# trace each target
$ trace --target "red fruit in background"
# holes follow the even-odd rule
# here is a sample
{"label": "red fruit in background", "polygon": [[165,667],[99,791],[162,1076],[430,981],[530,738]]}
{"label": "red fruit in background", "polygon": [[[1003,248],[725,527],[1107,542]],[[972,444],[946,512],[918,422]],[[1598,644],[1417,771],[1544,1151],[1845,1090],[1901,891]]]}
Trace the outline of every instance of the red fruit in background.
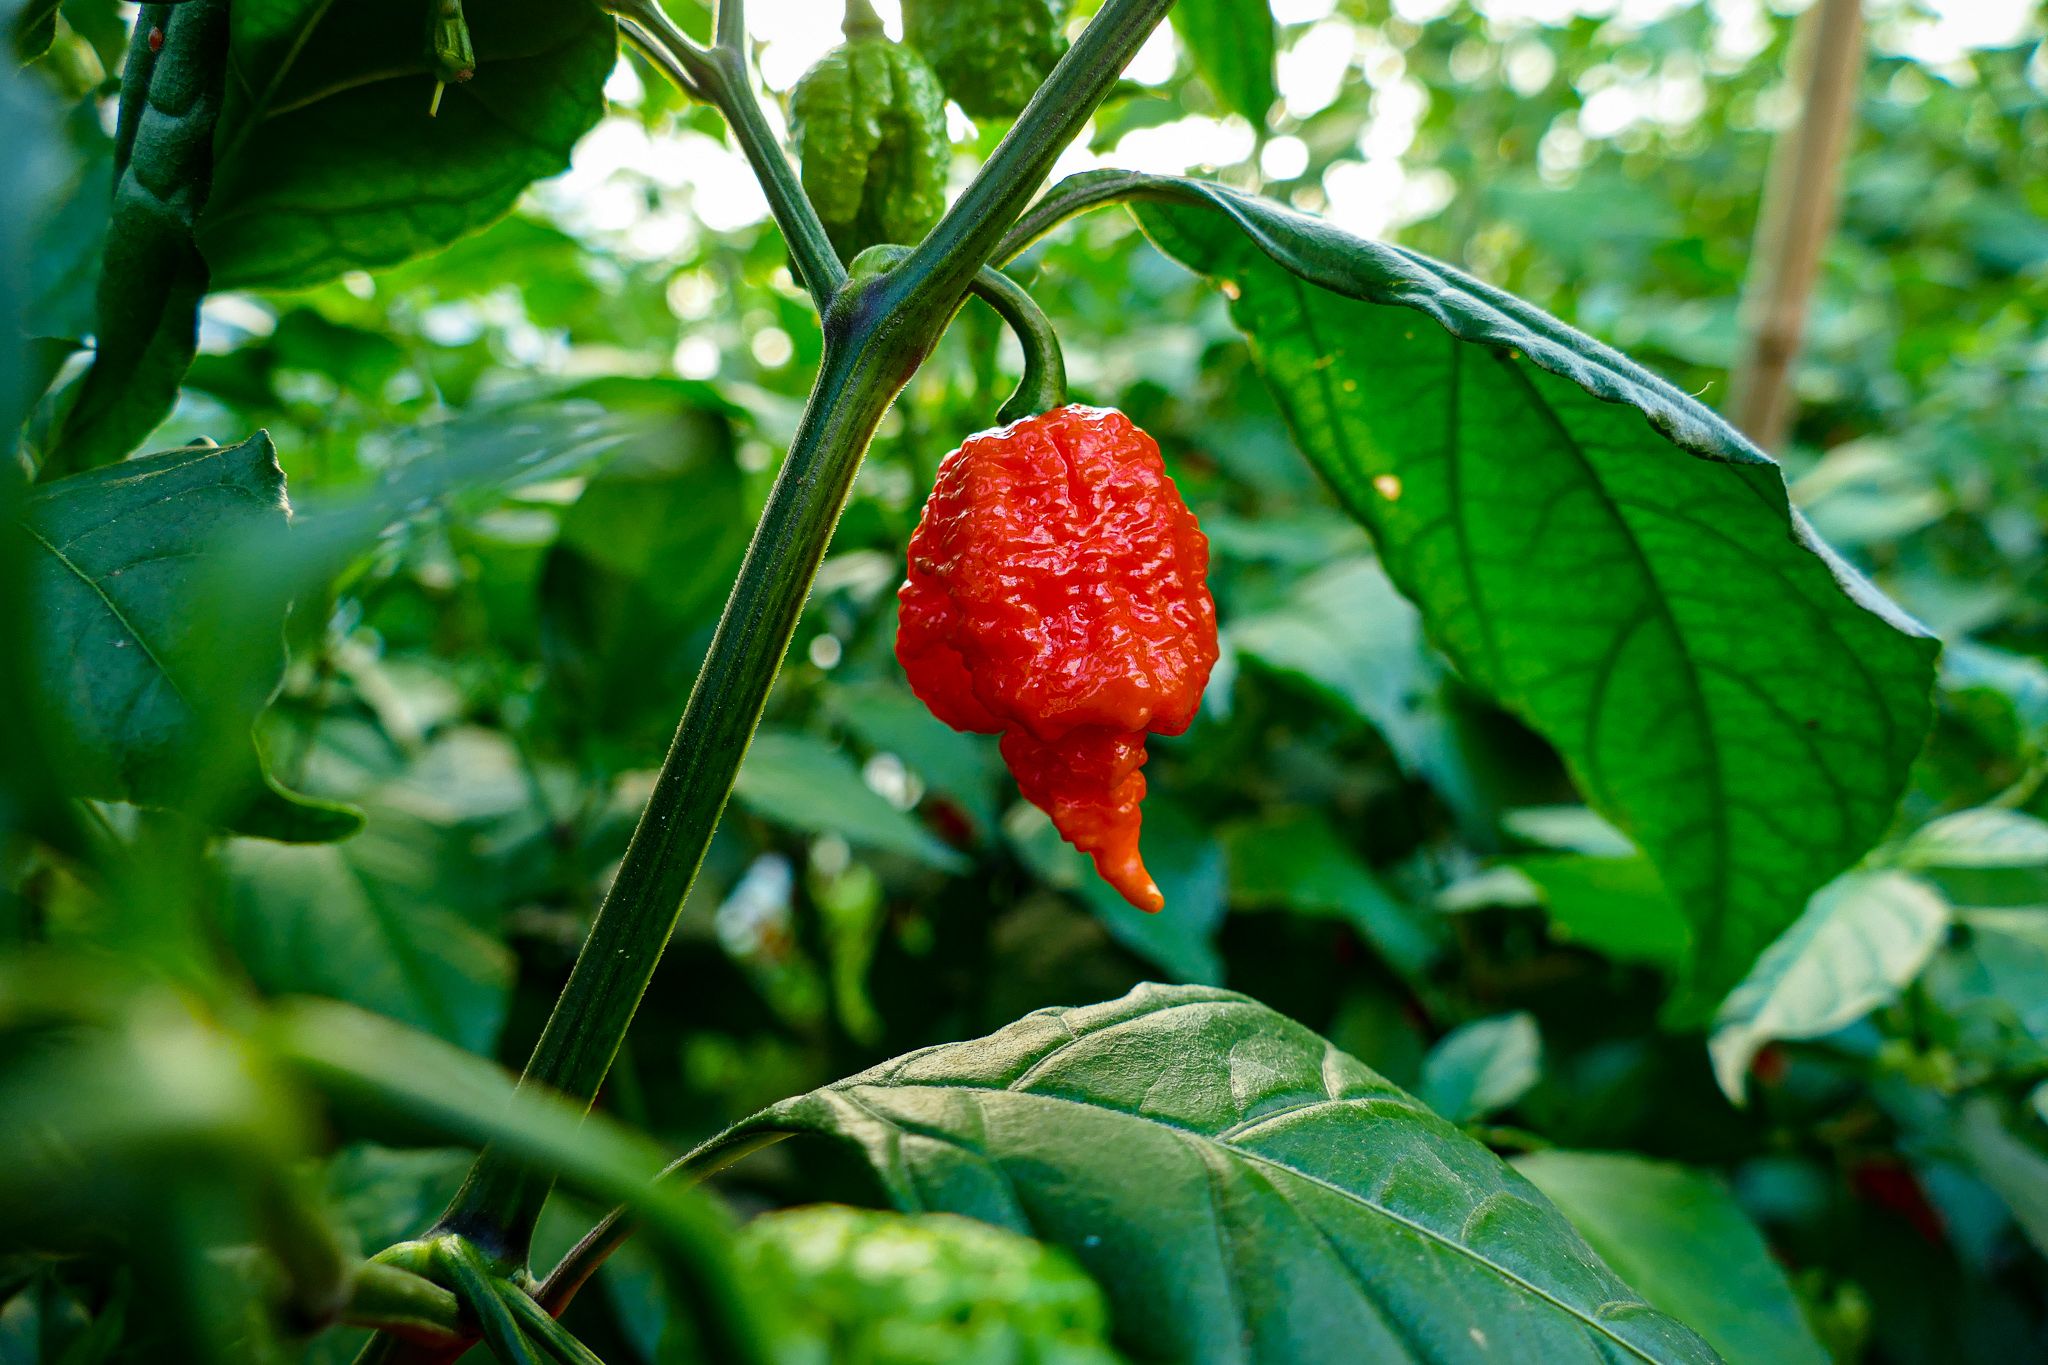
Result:
{"label": "red fruit in background", "polygon": [[1004,735],[1000,749],[1022,791],[1134,906],[1156,912],[1164,903],[1139,854],[1146,735],[1179,734],[1192,722],[1217,654],[1215,610],[1206,582],[1208,543],[1165,470],[1156,443],[1116,410],[1069,405],[971,437],[946,457],[910,545],[908,579],[901,590],[897,653],[913,688],[939,719],[957,729]]}

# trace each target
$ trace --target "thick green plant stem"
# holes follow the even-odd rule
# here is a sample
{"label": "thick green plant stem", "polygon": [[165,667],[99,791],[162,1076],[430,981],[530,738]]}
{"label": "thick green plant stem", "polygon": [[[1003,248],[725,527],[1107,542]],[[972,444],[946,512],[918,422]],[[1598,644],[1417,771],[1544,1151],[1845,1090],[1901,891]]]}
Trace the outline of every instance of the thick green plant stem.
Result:
{"label": "thick green plant stem", "polygon": [[846,0],[842,25],[842,35],[850,41],[883,35],[884,25],[869,0]]}
{"label": "thick green plant stem", "polygon": [[957,300],[979,268],[991,260],[1001,238],[1039,188],[1057,160],[1133,55],[1170,10],[1174,0],[1108,0],[1062,59],[964,193],[893,276],[904,283],[899,303],[912,310],[929,309],[944,301]]}
{"label": "thick green plant stem", "polygon": [[[1017,337],[1023,355],[1023,370],[1018,385],[996,414],[999,423],[1005,424],[1063,405],[1067,400],[1066,373],[1058,337],[1048,318],[1020,283],[992,266],[983,266],[975,275],[969,291],[990,305]],[[908,258],[911,249],[887,244],[867,249],[851,266],[856,278],[869,269],[879,272]]]}
{"label": "thick green plant stem", "polygon": [[[823,313],[824,349],[819,376],[641,820],[521,1083],[547,1087],[584,1104],[595,1096],[645,991],[728,796],[867,444],[890,403],[929,352],[1004,231],[1170,5],[1171,0],[1108,0],[958,203],[903,264],[879,276],[835,285]],[[495,1146],[483,1152],[438,1230],[465,1236],[502,1263],[523,1263],[551,1180]],[[773,160],[795,181],[778,149]]]}
{"label": "thick green plant stem", "polygon": [[714,41],[718,47],[744,53],[746,40],[744,0],[717,0],[714,24]]}

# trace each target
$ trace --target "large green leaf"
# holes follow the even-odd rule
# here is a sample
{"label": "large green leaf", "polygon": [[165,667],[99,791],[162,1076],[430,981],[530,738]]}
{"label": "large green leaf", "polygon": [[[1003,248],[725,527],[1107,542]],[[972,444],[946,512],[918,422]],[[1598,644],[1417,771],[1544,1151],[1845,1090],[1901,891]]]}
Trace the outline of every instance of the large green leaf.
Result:
{"label": "large green leaf", "polygon": [[30,557],[26,601],[39,624],[28,668],[56,763],[73,794],[153,805],[195,806],[241,832],[290,840],[325,840],[351,833],[361,821],[353,811],[286,793],[264,774],[249,729],[282,675],[283,597],[238,594],[223,580],[234,562],[239,536],[282,529],[288,518],[283,476],[268,436],[261,433],[232,448],[190,447],[149,455],[43,485],[26,504],[21,521]]}
{"label": "large green leaf", "polygon": [[1306,1029],[1241,996],[1209,988],[1145,986],[1107,1005],[1039,1011],[982,1040],[925,1049],[764,1112],[699,1154],[710,1161],[781,1134],[810,1134],[842,1144],[865,1158],[898,1208],[963,1213],[1067,1247],[1109,1290],[1119,1344],[1137,1360],[1183,1362],[1316,1362],[1711,1361],[1718,1357],[1690,1331],[1645,1303],[1606,1268],[1553,1207],[1504,1163],[1372,1071]]}
{"label": "large green leaf", "polygon": [[565,169],[572,146],[603,114],[602,88],[616,60],[615,24],[593,4],[542,0],[499,0],[467,6],[478,61],[474,80],[447,88],[437,117],[428,116],[435,81],[425,36],[425,0],[236,0],[232,31],[233,81],[221,123],[216,186],[198,233],[217,287],[297,288],[320,283],[352,269],[376,269],[437,249],[503,216],[529,182]]}
{"label": "large green leaf", "polygon": [[1226,106],[1250,120],[1255,128],[1262,127],[1277,96],[1274,74],[1276,30],[1268,0],[1179,0],[1171,12],[1173,25],[1190,52],[1197,70]]}
{"label": "large green leaf", "polygon": [[1759,1232],[1721,1182],[1702,1172],[1629,1154],[1545,1150],[1516,1159],[1514,1166],[1562,1210],[1595,1249],[1653,1304],[1691,1324],[1730,1361],[1775,1365],[1825,1365],[1829,1358],[1805,1322],[1796,1296]]}
{"label": "large green leaf", "polygon": [[1720,1008],[1709,1045],[1715,1073],[1725,1093],[1740,1103],[1749,1062],[1771,1040],[1816,1038],[1849,1025],[1888,1000],[1920,972],[1946,935],[1952,914],[1944,899],[1927,884],[1894,870],[1846,874],[1818,893],[1800,919],[1776,942]]}
{"label": "large green leaf", "polygon": [[1694,1007],[1738,977],[1813,891],[1882,835],[1927,726],[1936,644],[1813,537],[1789,507],[1780,469],[1707,409],[1623,357],[1520,301],[1418,254],[1352,237],[1326,224],[1209,183],[1129,176],[1145,229],[1168,253],[1219,282],[1302,447],[1350,510],[1374,532],[1390,577],[1421,606],[1430,634],[1473,683],[1490,691],[1558,746],[1589,800],[1645,850],[1695,928]]}

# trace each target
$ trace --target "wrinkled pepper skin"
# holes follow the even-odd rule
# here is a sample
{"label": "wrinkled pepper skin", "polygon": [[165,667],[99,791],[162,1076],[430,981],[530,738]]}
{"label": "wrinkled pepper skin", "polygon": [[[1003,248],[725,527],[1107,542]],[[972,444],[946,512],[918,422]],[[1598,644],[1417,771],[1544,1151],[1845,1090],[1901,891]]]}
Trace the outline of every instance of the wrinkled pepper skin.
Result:
{"label": "wrinkled pepper skin", "polygon": [[943,96],[936,77],[917,52],[881,37],[862,37],[836,48],[802,77],[791,96],[792,130],[804,187],[836,247],[847,259],[866,247],[884,242],[915,245],[943,212],[950,151]]}
{"label": "wrinkled pepper skin", "polygon": [[909,548],[908,578],[900,591],[897,654],[914,690],[938,718],[956,729],[1003,735],[1000,749],[1024,796],[1047,812],[1065,839],[1092,857],[1099,873],[1136,907],[1157,912],[1164,902],[1139,853],[1147,734],[1180,734],[1191,724],[1218,653],[1214,603],[1206,585],[1209,544],[1164,468],[1157,443],[1116,410],[1069,405],[971,437],[945,458]]}
{"label": "wrinkled pepper skin", "polygon": [[1064,29],[1069,0],[904,0],[905,39],[925,55],[951,98],[976,117],[1009,117],[1020,112],[1067,47]]}

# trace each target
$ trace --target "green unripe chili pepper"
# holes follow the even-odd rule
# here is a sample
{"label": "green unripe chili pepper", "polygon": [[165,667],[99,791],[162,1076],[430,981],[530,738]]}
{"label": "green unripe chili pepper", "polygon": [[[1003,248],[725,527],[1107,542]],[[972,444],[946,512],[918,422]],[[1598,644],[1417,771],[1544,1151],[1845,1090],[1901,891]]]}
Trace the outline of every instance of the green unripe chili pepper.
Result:
{"label": "green unripe chili pepper", "polygon": [[949,96],[970,114],[980,117],[1009,117],[1021,111],[1068,46],[1063,32],[1069,0],[902,0],[906,41],[927,58]]}
{"label": "green unripe chili pepper", "polygon": [[435,68],[436,83],[429,114],[436,117],[446,85],[465,83],[475,75],[476,63],[471,36],[460,0],[429,0],[428,47]]}
{"label": "green unripe chili pepper", "polygon": [[804,185],[837,249],[845,257],[878,242],[916,243],[944,211],[949,149],[943,97],[935,75],[915,51],[881,37],[878,26],[850,22],[847,42],[827,55],[800,80],[791,98],[792,129]]}

